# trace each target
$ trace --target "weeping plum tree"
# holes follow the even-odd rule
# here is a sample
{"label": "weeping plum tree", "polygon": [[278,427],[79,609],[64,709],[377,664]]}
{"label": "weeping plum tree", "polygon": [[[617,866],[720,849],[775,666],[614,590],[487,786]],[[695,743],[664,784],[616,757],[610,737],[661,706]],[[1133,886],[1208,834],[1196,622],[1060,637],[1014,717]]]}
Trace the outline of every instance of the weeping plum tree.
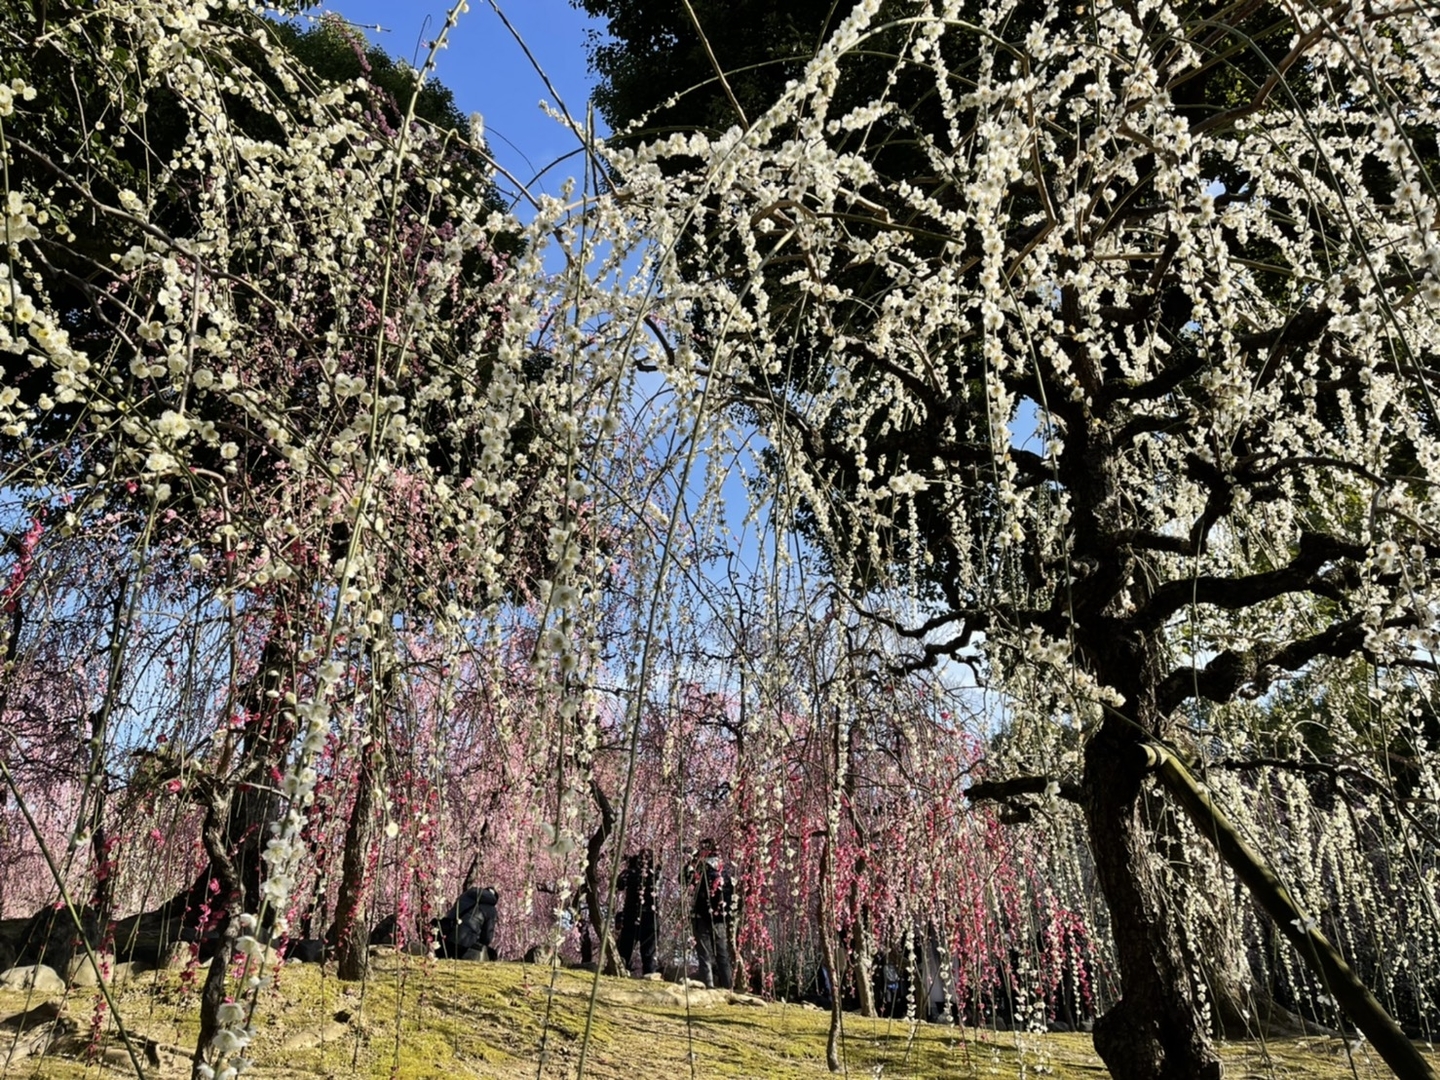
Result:
{"label": "weeping plum tree", "polygon": [[[672,245],[665,290],[691,317],[682,350],[746,404],[773,449],[774,483],[862,609],[911,641],[899,666],[966,662],[1079,740],[1078,794],[1115,938],[1124,996],[1095,1027],[1096,1048],[1117,1077],[1218,1076],[1197,959],[1182,930],[1145,808],[1147,789],[1157,782],[1256,897],[1300,956],[1399,1072],[1432,1074],[1286,889],[1184,765],[1202,705],[1253,697],[1331,657],[1356,657],[1429,697],[1435,596],[1430,566],[1440,545],[1434,381],[1440,294],[1440,206],[1434,185],[1440,65],[1433,11],[1407,5],[1126,3],[1098,6],[864,1],[762,109],[740,98],[717,59],[712,89],[730,101],[728,128],[627,141],[611,160],[645,226]],[[1418,736],[1408,711],[1386,721]],[[1429,750],[1416,767],[1434,777]]]}
{"label": "weeping plum tree", "polygon": [[[81,643],[66,659],[95,727],[85,733],[101,767],[78,781],[95,792],[125,783],[151,799],[180,794],[201,803],[206,927],[220,937],[206,981],[196,1076],[243,1059],[246,1021],[223,998],[258,988],[262,930],[286,931],[324,751],[407,720],[396,698],[415,686],[393,674],[415,652],[459,656],[509,587],[544,567],[533,660],[547,700],[575,668],[574,579],[586,542],[573,523],[589,491],[577,462],[582,438],[598,443],[595,369],[560,331],[591,316],[583,280],[563,300],[533,254],[565,211],[560,203],[539,207],[528,234],[493,201],[489,160],[475,130],[437,129],[416,119],[423,96],[397,103],[354,69],[331,80],[292,53],[293,37],[241,5],[161,3],[5,4],[0,126],[5,206],[0,304],[6,383],[0,393],[7,526],[40,527],[11,571],[7,610],[46,612],[45,588],[92,543],[128,570],[119,589],[71,574],[63,610],[100,603],[113,614],[106,678],[95,678],[94,652]],[[36,699],[33,664],[5,669],[7,706]],[[147,668],[136,658],[168,635],[172,664]],[[6,648],[43,648],[40,621]],[[245,957],[247,982],[232,984],[231,956]],[[22,761],[26,747],[8,740],[4,762]],[[28,796],[7,770],[7,786],[23,808]],[[418,91],[422,72],[400,79]]]}
{"label": "weeping plum tree", "polygon": [[[95,483],[70,512],[83,521],[117,505],[171,553],[156,569],[173,576],[175,555],[209,569],[215,582],[235,582],[235,558],[254,559],[258,578],[246,590],[249,622],[270,625],[245,686],[235,689],[234,711],[244,728],[235,773],[245,788],[227,806],[223,836],[248,908],[258,904],[264,834],[275,813],[275,800],[262,792],[269,772],[282,760],[290,733],[275,702],[302,678],[306,590],[320,561],[341,555],[352,528],[333,507],[328,524],[313,521],[315,536],[237,536],[229,515],[280,522],[295,504],[296,472],[284,453],[291,434],[301,428],[316,436],[323,426],[301,414],[328,406],[351,395],[344,384],[374,360],[365,347],[385,309],[366,300],[385,291],[383,265],[370,280],[289,293],[294,319],[264,304],[228,314],[267,328],[268,365],[252,355],[226,373],[213,360],[230,354],[223,313],[211,309],[191,327],[188,355],[209,357],[196,382],[178,383],[179,353],[155,332],[140,335],[133,358],[109,377],[132,424],[157,424],[155,447],[188,446],[191,477],[186,484],[165,483],[164,514],[147,526],[143,511],[151,486]],[[117,94],[104,80],[70,79],[97,44],[51,23],[28,62],[11,71],[43,105],[12,119],[8,176],[13,192],[44,191],[52,198],[44,213],[60,235],[28,237],[44,254],[42,278],[67,340],[87,350],[116,333],[118,316],[157,286],[172,313],[185,292],[207,307],[213,297],[173,252],[162,269],[144,255],[147,240],[194,241],[209,228],[202,195],[206,183],[174,161],[195,136],[196,96],[176,78],[129,86],[125,123],[144,123],[146,138],[94,137],[70,119],[113,109]],[[332,19],[304,33],[290,24],[254,20],[255,40],[234,36],[223,63],[232,81],[252,81],[257,94],[220,114],[236,148],[286,169],[267,150],[303,94],[321,96],[336,85],[353,85],[355,118],[377,141],[395,138],[412,110],[423,129],[466,127],[443,88],[427,87]],[[11,349],[5,358],[15,405],[30,415],[10,425],[4,443],[12,485],[34,484],[65,453],[103,476],[115,451],[107,423],[95,421],[114,404],[55,386],[47,372]],[[426,251],[427,240],[442,235],[454,243],[458,226],[426,191],[422,198],[396,200],[392,215],[371,218],[364,242],[409,251],[414,285],[442,289],[433,268],[451,255]],[[437,173],[475,197],[480,211],[496,209],[481,148],[447,148],[437,138],[421,154]],[[494,310],[451,294],[437,301],[452,329],[445,363],[495,327]],[[260,236],[273,240],[270,255],[323,249],[314,218],[273,222]],[[161,919],[184,919],[191,930],[216,878],[209,867],[158,911]],[[453,257],[477,285],[493,278],[504,236]],[[439,432],[425,463],[454,479],[466,450],[454,432]],[[403,526],[385,563],[392,579],[402,577],[417,530],[413,520]],[[416,423],[442,429],[456,401],[440,394],[417,409]],[[261,378],[289,420],[260,419],[248,398]],[[96,213],[96,206],[138,186],[147,213]],[[285,551],[300,587],[288,587],[265,568],[272,549]],[[331,334],[339,346],[328,364],[303,348],[315,334]],[[11,37],[24,33],[29,5],[11,4],[2,12]],[[232,255],[234,271],[252,265],[258,249]],[[245,20],[222,14],[217,21],[237,32]],[[93,219],[78,237],[69,228],[88,216]],[[267,47],[282,58],[273,68],[264,61]],[[46,14],[58,23],[68,9],[59,6]],[[354,824],[361,829],[366,802],[361,800]]]}

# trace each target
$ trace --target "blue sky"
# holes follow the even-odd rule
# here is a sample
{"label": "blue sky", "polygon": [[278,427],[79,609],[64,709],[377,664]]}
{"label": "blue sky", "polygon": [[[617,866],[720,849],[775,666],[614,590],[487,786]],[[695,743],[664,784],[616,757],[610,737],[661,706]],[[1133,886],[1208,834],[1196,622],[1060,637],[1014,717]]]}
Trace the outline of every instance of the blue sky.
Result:
{"label": "blue sky", "polygon": [[[487,135],[498,163],[526,182],[575,148],[574,137],[539,109],[541,99],[556,104],[524,52],[486,0],[471,0],[469,13],[463,14],[446,50],[437,57],[437,78],[454,92],[457,105],[464,113],[479,112],[484,116]],[[599,26],[566,0],[497,0],[498,5],[548,76],[566,107],[582,124],[593,79],[587,68],[586,31]],[[328,0],[309,11],[335,11],[353,23],[366,25],[367,35],[391,55],[419,63],[428,52],[428,44],[442,28],[449,5],[438,0]],[[532,189],[555,193],[562,179],[581,170],[579,157],[571,157],[544,175]]]}

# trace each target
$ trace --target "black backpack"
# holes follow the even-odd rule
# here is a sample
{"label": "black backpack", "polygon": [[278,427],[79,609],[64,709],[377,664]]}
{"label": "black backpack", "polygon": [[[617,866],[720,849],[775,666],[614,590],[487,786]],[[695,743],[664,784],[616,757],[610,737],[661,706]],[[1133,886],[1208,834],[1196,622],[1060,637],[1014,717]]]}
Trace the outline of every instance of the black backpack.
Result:
{"label": "black backpack", "polygon": [[439,952],[442,956],[460,958],[473,949],[489,949],[493,937],[497,915],[498,893],[492,888],[472,888],[465,891],[437,924]]}
{"label": "black backpack", "polygon": [[728,920],[733,896],[733,884],[727,871],[711,866],[702,860],[694,867],[694,885],[691,914],[692,920],[707,923],[720,923]]}

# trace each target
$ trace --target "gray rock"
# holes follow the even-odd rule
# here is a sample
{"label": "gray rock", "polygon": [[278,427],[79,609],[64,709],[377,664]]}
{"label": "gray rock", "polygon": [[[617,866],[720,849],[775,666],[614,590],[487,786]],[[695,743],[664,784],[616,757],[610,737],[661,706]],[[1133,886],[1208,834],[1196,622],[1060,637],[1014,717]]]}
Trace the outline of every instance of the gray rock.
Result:
{"label": "gray rock", "polygon": [[[117,985],[125,983],[153,970],[153,966],[140,961],[131,961],[116,963],[113,957],[107,954],[98,957],[103,971],[107,971],[106,982],[110,985]],[[69,985],[76,988],[92,988],[98,985],[99,981],[95,968],[87,956],[81,955],[72,960],[69,971]]]}
{"label": "gray rock", "polygon": [[8,1075],[11,1068],[27,1058],[34,1057],[71,1045],[78,1031],[78,1023],[67,1014],[63,1001],[46,1001],[0,1021],[0,1074]]}
{"label": "gray rock", "polygon": [[199,963],[195,959],[191,944],[181,941],[177,941],[168,946],[161,957],[160,967],[166,970],[182,970],[189,967],[193,963]]}
{"label": "gray rock", "polygon": [[27,966],[35,964],[45,964],[55,971],[66,971],[77,950],[77,931],[72,914],[63,907],[58,909],[52,904],[46,904],[34,913],[27,922],[19,937],[20,946],[16,966]]}
{"label": "gray rock", "polygon": [[[248,960],[248,969],[250,974],[258,974],[262,967],[265,972],[272,972],[281,962],[281,953],[271,945],[266,945],[261,947],[257,954]],[[235,955],[235,960],[239,962],[245,959],[238,951]]]}
{"label": "gray rock", "polygon": [[328,949],[325,939],[311,938],[292,940],[285,949],[285,956],[287,960],[298,963],[324,963]]}
{"label": "gray rock", "polygon": [[115,964],[111,973],[111,985],[118,985],[132,981],[154,970],[153,966],[141,961],[128,961]]}
{"label": "gray rock", "polygon": [[53,968],[42,964],[14,967],[0,973],[0,988],[11,990],[33,990],[39,993],[63,993],[65,986],[64,981]]}
{"label": "gray rock", "polygon": [[726,1002],[733,1005],[744,1005],[754,1007],[765,1007],[767,1004],[764,999],[752,994],[736,992],[732,992],[727,995]]}
{"label": "gray rock", "polygon": [[[92,988],[99,984],[99,976],[88,955],[81,953],[73,958],[68,968],[68,982],[73,988]],[[112,971],[114,967],[114,957],[100,953],[96,958],[104,971]]]}
{"label": "gray rock", "polygon": [[292,1051],[307,1049],[317,1046],[338,1041],[345,1038],[349,1030],[347,1024],[337,1020],[332,1020],[321,1026],[303,1029],[293,1034],[284,1041],[282,1049]]}

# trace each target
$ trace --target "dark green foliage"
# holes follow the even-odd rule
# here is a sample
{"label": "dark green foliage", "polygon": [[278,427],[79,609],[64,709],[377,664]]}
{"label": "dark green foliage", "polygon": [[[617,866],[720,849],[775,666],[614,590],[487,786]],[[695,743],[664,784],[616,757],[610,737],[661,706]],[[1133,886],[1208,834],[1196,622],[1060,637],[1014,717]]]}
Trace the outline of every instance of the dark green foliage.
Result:
{"label": "dark green foliage", "polygon": [[[84,5],[0,0],[0,36],[17,47],[0,54],[0,77],[22,79],[37,90],[34,103],[6,120],[8,187],[48,197],[51,227],[33,241],[38,269],[35,283],[64,316],[71,341],[95,357],[113,352],[123,324],[145,309],[144,273],[115,262],[132,247],[157,251],[196,240],[200,209],[211,180],[186,159],[185,149],[200,121],[167,81],[141,89],[131,50],[107,28],[60,44],[53,39],[37,50],[22,47],[48,19],[59,28]],[[364,78],[366,89],[350,91],[375,138],[386,143],[397,138],[414,95],[414,122],[426,131],[469,133],[450,90],[432,78],[415,94],[418,72],[365,42],[363,35],[331,15],[311,24],[257,19],[249,13],[218,9],[211,18],[234,29],[227,54],[207,58],[236,83],[267,95],[261,108],[253,96],[229,93],[227,121],[238,136],[283,143],[306,115],[310,101],[330,87]],[[84,400],[38,409],[25,439],[0,438],[0,454],[55,478],[72,444],[88,430]],[[484,152],[453,136],[426,153],[455,196],[478,196],[500,210]],[[234,245],[228,272],[260,286],[278,269],[272,243],[286,228],[296,233],[302,253],[309,246],[308,223],[275,221],[275,229],[256,232],[249,244]],[[5,381],[32,407],[53,390],[50,373],[9,352],[0,352]],[[114,367],[126,399],[156,413],[177,403],[167,386],[139,387],[121,355]],[[486,251],[467,251],[462,265],[472,281],[487,281],[495,272],[494,258],[515,254],[517,239],[499,235]],[[401,217],[449,236],[445,205],[422,195],[400,210]],[[475,320],[447,317],[458,353],[474,346]],[[340,311],[311,308],[302,314],[317,335],[336,327]],[[112,212],[127,188],[148,203],[143,219]],[[291,408],[313,408],[319,374],[297,383]],[[288,86],[277,73],[276,51],[300,77]],[[335,167],[353,165],[347,145],[334,149]],[[216,414],[208,418],[244,429],[242,417]],[[264,322],[274,314],[262,299],[253,315]],[[91,447],[89,461],[104,460],[104,450]],[[200,465],[219,468],[200,448]],[[191,396],[192,414],[203,404]],[[75,63],[77,52],[94,62]]]}
{"label": "dark green foliage", "polygon": [[[651,134],[674,130],[723,131],[739,121],[682,0],[639,2],[635,0],[571,0],[591,16],[607,20],[609,41],[597,36],[591,47],[591,63],[602,80],[594,95],[599,111],[617,131],[643,119],[643,131]],[[691,5],[732,91],[749,120],[767,109],[853,4],[853,0],[692,0]],[[674,104],[658,107],[674,95],[679,97]]]}
{"label": "dark green foliage", "polygon": [[[377,390],[416,402],[408,414],[426,435],[417,468],[457,485],[476,470],[481,449],[474,434],[475,395],[492,379],[499,309],[478,296],[521,248],[518,236],[504,233],[462,243],[458,288],[427,288],[460,223],[453,209],[463,199],[502,211],[483,148],[474,146],[449,89],[429,78],[416,96],[417,70],[390,58],[335,16],[307,24],[259,19],[249,13],[217,8],[203,61],[234,84],[225,95],[225,119],[235,137],[284,145],[310,131],[313,102],[336,85],[346,94],[327,110],[353,114],[374,145],[394,145],[414,101],[413,163],[407,164],[394,214],[382,198],[364,207],[366,242],[378,256],[360,259],[348,276],[329,273],[315,263],[347,240],[310,211],[262,218],[232,195],[224,264],[206,269],[230,275],[233,316],[247,350],[193,363],[263,385],[294,441],[332,439],[344,422],[329,391],[338,373],[372,383],[384,302],[392,320],[411,291],[424,290],[429,336],[423,362],[386,343]],[[186,469],[171,479],[157,538],[205,549],[211,528],[196,522],[218,498],[263,500],[295,485],[280,443],[218,383],[206,389],[164,369],[170,341],[141,341],[136,323],[163,316],[155,298],[159,271],[154,262],[120,257],[131,251],[180,259],[191,243],[205,244],[203,212],[216,213],[208,157],[186,147],[209,124],[172,80],[143,75],[113,22],[73,19],[85,5],[0,0],[0,39],[17,47],[0,51],[0,77],[21,79],[38,93],[4,122],[8,186],[50,204],[50,227],[20,247],[34,270],[26,287],[41,294],[129,416],[151,423],[173,410],[212,433],[186,444]],[[119,508],[140,528],[151,502],[153,484],[126,482],[133,464],[117,460],[111,413],[96,416],[96,395],[59,396],[49,367],[0,349],[4,383],[17,389],[29,426],[22,436],[0,436],[0,462],[11,485],[43,494],[50,486],[90,489],[72,508],[81,517]],[[327,151],[331,169],[370,172],[369,157],[344,140]],[[20,48],[35,35],[37,12],[49,15],[57,35],[41,49]],[[342,522],[330,534],[331,558],[342,554],[350,533]],[[146,205],[140,214],[115,213],[128,189]],[[221,161],[232,194],[246,163]],[[520,424],[514,452],[523,453],[533,433]],[[195,324],[198,336],[213,328],[202,311]],[[393,272],[385,276],[381,252],[393,255]]]}

